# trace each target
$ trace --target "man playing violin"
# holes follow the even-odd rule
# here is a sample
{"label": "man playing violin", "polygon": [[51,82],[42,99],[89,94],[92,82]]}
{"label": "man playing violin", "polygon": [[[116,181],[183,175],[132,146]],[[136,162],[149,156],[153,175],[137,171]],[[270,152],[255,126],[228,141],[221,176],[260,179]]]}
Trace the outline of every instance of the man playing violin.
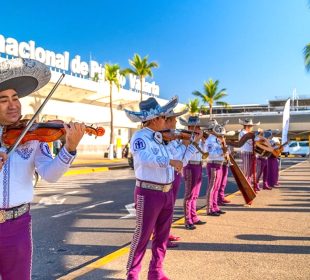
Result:
{"label": "man playing violin", "polygon": [[[151,236],[153,233],[152,248],[152,258],[149,266],[148,277],[149,280],[165,280],[170,279],[163,273],[163,261],[165,256],[173,213],[174,199],[174,194],[172,190],[172,184],[174,180],[175,171],[181,172],[184,164],[173,154],[171,150],[163,141],[163,135],[160,131],[166,128],[165,114],[170,111],[177,105],[178,101],[176,96],[164,106],[160,106],[155,98],[152,97],[139,103],[140,112],[137,112],[125,110],[128,118],[134,122],[142,122],[143,128],[135,133],[132,137],[130,147],[134,160],[134,169],[136,178],[135,199],[135,204],[137,216],[136,227],[131,246],[127,267],[127,279],[134,280],[139,279],[139,275],[141,268],[141,263]],[[196,149],[192,147],[186,150],[186,157],[190,154]]]}
{"label": "man playing violin", "polygon": [[0,279],[7,280],[31,280],[32,244],[30,204],[33,198],[33,192],[32,177],[36,169],[42,178],[49,182],[55,182],[67,171],[76,155],[76,149],[78,144],[83,136],[85,128],[84,124],[72,123],[65,125],[66,135],[66,143],[57,156],[53,159],[47,143],[32,140],[20,145],[7,157],[8,147],[2,142],[2,135],[7,126],[15,124],[20,120],[22,107],[19,99],[43,87],[49,82],[51,75],[49,68],[43,64],[35,60],[18,58],[5,61],[0,64],[0,133],[1,139],[0,156],[2,159],[0,163],[0,271]]}
{"label": "man playing violin", "polygon": [[[188,230],[192,230],[196,229],[196,225],[201,225],[206,223],[201,221],[197,214],[196,206],[199,195],[202,182],[202,153],[197,150],[193,155],[186,166],[183,169],[185,185],[185,189],[184,200],[183,204],[185,217],[185,228]],[[187,126],[190,131],[193,131],[193,133],[200,133],[200,121],[198,116],[190,116],[187,120],[180,118],[180,122],[183,126]],[[198,145],[201,151],[205,152],[204,140],[200,140]]]}

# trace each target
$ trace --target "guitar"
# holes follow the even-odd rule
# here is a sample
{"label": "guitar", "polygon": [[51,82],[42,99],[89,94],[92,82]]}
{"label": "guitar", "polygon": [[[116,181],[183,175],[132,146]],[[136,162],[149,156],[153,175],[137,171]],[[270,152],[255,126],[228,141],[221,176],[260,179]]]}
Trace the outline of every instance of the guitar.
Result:
{"label": "guitar", "polygon": [[286,142],[284,143],[279,146],[277,147],[279,148],[274,149],[272,153],[275,157],[277,157],[281,156],[281,154],[284,148],[284,146],[288,144],[288,142]]}

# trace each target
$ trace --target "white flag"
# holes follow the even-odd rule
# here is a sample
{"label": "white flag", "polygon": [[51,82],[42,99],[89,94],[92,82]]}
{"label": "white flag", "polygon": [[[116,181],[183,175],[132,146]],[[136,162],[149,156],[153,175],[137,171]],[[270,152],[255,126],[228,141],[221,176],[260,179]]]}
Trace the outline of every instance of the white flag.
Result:
{"label": "white flag", "polygon": [[[290,110],[290,100],[289,98],[286,102],[283,113],[283,117],[282,132],[282,144],[285,144],[283,143],[288,142],[288,134],[289,128]],[[284,152],[288,152],[288,145],[287,145],[285,146],[284,147]]]}

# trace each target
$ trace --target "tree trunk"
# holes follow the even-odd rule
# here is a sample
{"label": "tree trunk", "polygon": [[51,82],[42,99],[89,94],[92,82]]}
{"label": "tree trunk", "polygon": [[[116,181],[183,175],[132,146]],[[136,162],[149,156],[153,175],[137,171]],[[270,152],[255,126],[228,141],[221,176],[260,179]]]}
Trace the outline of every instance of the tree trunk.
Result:
{"label": "tree trunk", "polygon": [[113,127],[113,115],[112,98],[112,93],[113,85],[111,81],[110,83],[110,137],[109,154],[109,159],[113,159],[114,157],[113,140],[114,133],[113,132],[114,128]]}
{"label": "tree trunk", "polygon": [[213,119],[212,110],[212,105],[209,105],[210,110],[209,108],[210,112],[210,119]]}
{"label": "tree trunk", "polygon": [[143,76],[140,76],[140,85],[141,90],[140,93],[141,91],[140,103],[143,99],[143,90],[142,92],[143,88]]}

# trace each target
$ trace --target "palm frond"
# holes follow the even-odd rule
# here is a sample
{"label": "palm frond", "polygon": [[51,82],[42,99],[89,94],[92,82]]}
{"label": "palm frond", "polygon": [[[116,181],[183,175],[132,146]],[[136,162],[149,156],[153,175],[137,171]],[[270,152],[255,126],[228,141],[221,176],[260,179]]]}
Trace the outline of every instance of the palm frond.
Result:
{"label": "palm frond", "polygon": [[153,77],[152,68],[158,68],[158,63],[156,62],[152,62],[148,63],[148,56],[146,56],[142,58],[141,57],[139,54],[134,54],[134,55],[133,59],[129,59],[129,64],[133,67],[132,72],[128,72],[130,73],[141,77],[141,76],[146,77],[148,76]]}
{"label": "palm frond", "polygon": [[304,55],[305,67],[308,72],[310,72],[310,43],[306,45],[304,49]]}
{"label": "palm frond", "polygon": [[189,99],[189,103],[187,105],[190,114],[194,114],[199,113],[200,109],[199,100],[197,97],[196,99],[190,100]]}
{"label": "palm frond", "polygon": [[216,105],[225,107],[226,108],[231,108],[230,104],[226,102],[222,101],[218,101],[217,100]]}
{"label": "palm frond", "polygon": [[117,64],[111,64],[107,63],[104,65],[105,71],[105,80],[112,84],[116,85],[119,90],[120,86],[120,85],[118,77],[119,76],[120,66]]}
{"label": "palm frond", "polygon": [[204,82],[203,86],[204,92],[202,93],[198,91],[194,91],[192,94],[200,98],[201,98],[202,102],[209,105],[210,111],[212,111],[212,108],[214,103],[218,104],[222,102],[223,106],[228,106],[228,103],[219,100],[226,96],[227,96],[226,89],[224,89],[218,90],[219,81],[217,80],[213,81],[213,79],[209,77],[209,80]]}

